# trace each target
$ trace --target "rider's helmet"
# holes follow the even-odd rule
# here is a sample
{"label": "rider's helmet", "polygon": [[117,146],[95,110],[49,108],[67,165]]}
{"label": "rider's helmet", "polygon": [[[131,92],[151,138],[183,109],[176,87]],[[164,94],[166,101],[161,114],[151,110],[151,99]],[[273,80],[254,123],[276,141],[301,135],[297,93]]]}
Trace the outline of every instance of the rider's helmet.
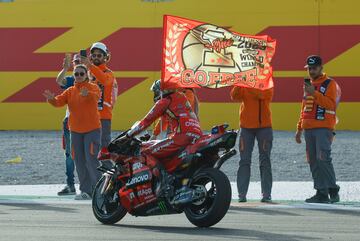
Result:
{"label": "rider's helmet", "polygon": [[157,102],[160,98],[165,97],[170,94],[176,91],[174,90],[169,89],[165,90],[161,90],[161,82],[160,80],[156,80],[152,85],[150,89],[150,90],[154,92],[154,101]]}
{"label": "rider's helmet", "polygon": [[160,80],[155,80],[150,89],[152,92],[153,90],[154,96],[154,100],[155,102],[159,100],[161,98],[162,92],[161,94]]}

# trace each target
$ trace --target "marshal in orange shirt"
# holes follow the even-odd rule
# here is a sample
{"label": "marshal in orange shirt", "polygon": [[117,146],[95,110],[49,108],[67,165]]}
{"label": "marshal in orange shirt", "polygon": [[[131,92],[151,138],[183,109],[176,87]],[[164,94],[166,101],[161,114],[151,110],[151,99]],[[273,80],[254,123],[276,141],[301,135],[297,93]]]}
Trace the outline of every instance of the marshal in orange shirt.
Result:
{"label": "marshal in orange shirt", "polygon": [[102,105],[103,105],[102,109],[100,111],[99,109],[101,119],[111,120],[112,118],[112,111],[114,102],[113,98],[113,90],[114,84],[116,85],[117,84],[114,76],[112,71],[104,64],[97,66],[93,65],[90,65],[89,69],[91,73],[96,79],[95,81],[102,90],[101,95],[103,95]]}
{"label": "marshal in orange shirt", "polygon": [[[98,101],[100,97],[100,88],[95,84],[91,83],[87,82],[77,83],[75,82],[74,86],[67,89],[61,94],[57,96],[53,99],[47,101],[51,104],[56,107],[61,107],[67,104],[69,109],[70,114],[69,119],[69,129],[74,132],[81,133],[85,133],[101,128],[100,115],[98,109]],[[88,95],[83,97],[80,93],[82,88],[86,88],[88,91]]]}
{"label": "marshal in orange shirt", "polygon": [[272,119],[271,115],[270,104],[272,100],[274,91],[273,88],[265,90],[261,90],[252,88],[248,88],[235,86],[231,91],[231,100],[241,102],[240,111],[240,127],[245,128],[261,128],[272,127]]}
{"label": "marshal in orange shirt", "polygon": [[[334,129],[336,124],[336,117],[335,113],[337,104],[336,102],[337,94],[337,88],[335,80],[331,80],[324,94],[320,93],[319,88],[323,82],[330,78],[325,74],[324,74],[317,79],[312,81],[312,85],[314,85],[316,89],[313,96],[305,95],[301,107],[301,111],[299,120],[297,124],[297,130],[307,129],[322,128]],[[323,107],[326,111],[324,115],[324,119],[320,120],[316,119],[316,112],[317,106]],[[309,108],[310,100],[312,107],[313,111],[310,115],[305,113],[306,107]]]}

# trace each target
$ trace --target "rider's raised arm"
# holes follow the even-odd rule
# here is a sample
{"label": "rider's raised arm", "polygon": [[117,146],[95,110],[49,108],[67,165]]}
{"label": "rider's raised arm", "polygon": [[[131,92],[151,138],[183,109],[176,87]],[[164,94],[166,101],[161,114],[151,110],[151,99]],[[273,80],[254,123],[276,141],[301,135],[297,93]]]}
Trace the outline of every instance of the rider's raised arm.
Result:
{"label": "rider's raised arm", "polygon": [[142,120],[127,133],[128,136],[134,136],[138,134],[146,129],[156,120],[164,114],[165,114],[166,110],[170,104],[171,100],[168,98],[163,98],[156,102],[154,106],[152,108]]}

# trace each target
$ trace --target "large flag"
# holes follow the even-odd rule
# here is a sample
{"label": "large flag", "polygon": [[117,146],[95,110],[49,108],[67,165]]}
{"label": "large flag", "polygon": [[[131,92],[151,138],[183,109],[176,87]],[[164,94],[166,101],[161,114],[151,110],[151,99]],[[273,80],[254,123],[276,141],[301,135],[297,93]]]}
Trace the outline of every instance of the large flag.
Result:
{"label": "large flag", "polygon": [[276,41],[266,35],[262,36],[255,36],[240,34],[215,25],[173,16],[164,15],[163,53],[161,87],[163,89],[186,88],[197,88],[201,87],[216,88],[234,85],[260,89],[267,89],[273,87],[272,70],[270,63],[275,53]]}

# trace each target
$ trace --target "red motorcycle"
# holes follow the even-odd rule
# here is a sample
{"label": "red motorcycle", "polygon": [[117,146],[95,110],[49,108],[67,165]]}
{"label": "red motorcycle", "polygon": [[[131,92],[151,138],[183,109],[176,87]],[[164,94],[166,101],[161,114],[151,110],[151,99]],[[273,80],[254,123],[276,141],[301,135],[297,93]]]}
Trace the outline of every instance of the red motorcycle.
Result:
{"label": "red motorcycle", "polygon": [[[199,227],[209,227],[219,222],[225,215],[229,208],[232,196],[230,183],[226,175],[219,169],[225,161],[237,153],[233,148],[236,141],[237,133],[233,131],[226,131],[227,125],[213,127],[211,134],[204,135],[193,144],[179,151],[177,155],[167,160],[160,160],[169,174],[170,180],[170,188],[166,195],[156,197],[155,190],[158,180],[154,177],[150,168],[146,165],[146,161],[141,154],[142,150],[153,143],[147,142],[134,138],[122,144],[119,139],[127,133],[125,132],[112,141],[108,148],[101,150],[98,156],[99,160],[113,160],[114,166],[110,169],[101,166],[97,168],[104,173],[94,189],[92,201],[93,213],[98,220],[105,224],[113,224],[119,221],[128,213],[134,216],[147,216],[184,213],[190,222]],[[174,164],[171,160],[176,160]]]}

